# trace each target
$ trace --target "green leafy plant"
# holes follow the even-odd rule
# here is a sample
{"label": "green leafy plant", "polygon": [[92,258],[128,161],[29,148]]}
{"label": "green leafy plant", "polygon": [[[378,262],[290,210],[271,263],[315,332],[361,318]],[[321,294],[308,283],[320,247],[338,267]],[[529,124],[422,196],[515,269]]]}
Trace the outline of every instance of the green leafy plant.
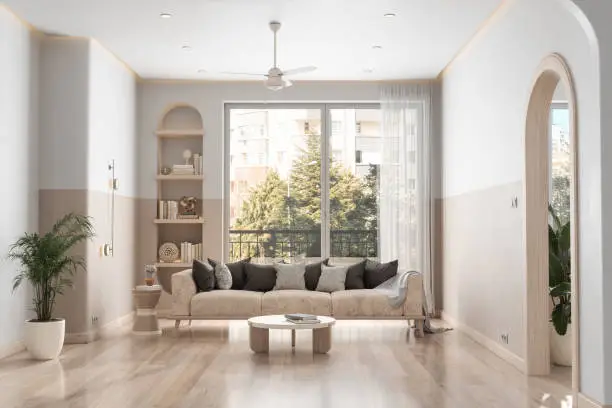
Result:
{"label": "green leafy plant", "polygon": [[571,250],[570,252],[571,234],[570,220],[563,223],[553,207],[549,204],[549,212],[551,220],[548,227],[549,247],[549,294],[553,303],[553,309],[551,315],[551,320],[557,333],[562,336],[566,334],[568,326],[571,322]]}
{"label": "green leafy plant", "polygon": [[13,244],[9,250],[8,258],[19,262],[23,268],[15,277],[13,283],[13,292],[25,281],[29,281],[33,289],[33,306],[37,316],[36,321],[51,321],[57,295],[61,295],[66,287],[72,286],[72,276],[80,269],[86,270],[84,258],[70,254],[71,249],[83,241],[90,239],[94,236],[93,227],[90,217],[77,214],[69,213],[57,221],[49,232],[41,236],[37,233],[26,233]]}

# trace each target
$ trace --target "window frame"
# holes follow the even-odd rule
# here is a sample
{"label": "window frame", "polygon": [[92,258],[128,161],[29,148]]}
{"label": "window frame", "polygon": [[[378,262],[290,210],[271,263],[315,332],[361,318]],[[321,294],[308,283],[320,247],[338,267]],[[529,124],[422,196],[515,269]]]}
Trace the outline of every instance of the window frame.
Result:
{"label": "window frame", "polygon": [[323,204],[321,210],[321,259],[327,259],[330,255],[331,245],[329,185],[329,172],[331,149],[332,128],[331,111],[335,109],[381,109],[381,104],[377,102],[336,102],[332,103],[318,102],[310,102],[306,103],[294,102],[265,103],[261,102],[226,102],[224,106],[223,127],[224,131],[223,144],[223,165],[222,169],[223,203],[222,226],[223,232],[222,259],[228,260],[229,253],[231,206],[230,176],[231,166],[230,160],[231,156],[231,131],[230,123],[232,110],[239,109],[298,109],[319,110],[321,121],[321,190],[321,200]]}

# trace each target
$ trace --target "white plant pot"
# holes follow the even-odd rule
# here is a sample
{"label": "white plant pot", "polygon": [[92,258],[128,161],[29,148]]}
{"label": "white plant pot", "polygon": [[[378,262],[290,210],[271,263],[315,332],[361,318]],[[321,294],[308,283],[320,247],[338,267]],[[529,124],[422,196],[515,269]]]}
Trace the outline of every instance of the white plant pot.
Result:
{"label": "white plant pot", "polygon": [[572,366],[572,328],[570,323],[567,329],[566,335],[560,336],[556,331],[551,322],[550,327],[550,340],[551,362],[556,365],[570,367]]}
{"label": "white plant pot", "polygon": [[63,347],[65,332],[65,319],[57,319],[50,321],[43,322],[33,321],[25,321],[25,344],[27,349],[33,358],[41,360],[50,360],[58,357]]}

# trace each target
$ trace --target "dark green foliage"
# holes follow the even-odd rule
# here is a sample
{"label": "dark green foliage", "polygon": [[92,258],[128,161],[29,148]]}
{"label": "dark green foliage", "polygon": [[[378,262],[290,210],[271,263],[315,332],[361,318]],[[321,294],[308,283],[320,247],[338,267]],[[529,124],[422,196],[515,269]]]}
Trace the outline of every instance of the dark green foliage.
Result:
{"label": "dark green foliage", "polygon": [[23,268],[14,279],[13,286],[13,292],[25,281],[29,281],[33,289],[33,305],[38,321],[50,321],[52,317],[57,295],[63,294],[64,289],[72,285],[72,276],[80,269],[85,269],[85,261],[80,257],[69,254],[70,250],[83,241],[92,238],[94,234],[90,217],[71,213],[58,220],[49,232],[41,236],[37,233],[26,233],[13,244],[9,250],[8,258],[19,262]]}
{"label": "dark green foliage", "polygon": [[551,218],[551,222],[548,227],[549,243],[549,294],[554,305],[551,316],[551,320],[558,335],[564,335],[567,333],[567,328],[571,321],[571,253],[570,249],[571,233],[570,221],[563,221],[554,209],[552,205],[549,205],[549,213]]}

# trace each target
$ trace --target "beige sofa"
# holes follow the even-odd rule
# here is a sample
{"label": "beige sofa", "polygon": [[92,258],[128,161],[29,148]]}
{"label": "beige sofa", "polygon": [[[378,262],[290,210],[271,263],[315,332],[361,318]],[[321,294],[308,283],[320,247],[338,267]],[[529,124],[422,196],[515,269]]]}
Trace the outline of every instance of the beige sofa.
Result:
{"label": "beige sofa", "polygon": [[292,313],[304,313],[331,316],[337,319],[400,319],[415,320],[416,328],[415,335],[422,336],[424,323],[422,289],[422,278],[419,274],[408,277],[408,292],[403,307],[392,309],[386,296],[378,291],[369,289],[357,290],[348,290],[328,293],[304,290],[278,290],[263,293],[243,290],[218,290],[197,293],[191,269],[175,273],[172,277],[172,318],[175,319],[177,329],[183,320],[234,319],[245,319],[253,316]]}

